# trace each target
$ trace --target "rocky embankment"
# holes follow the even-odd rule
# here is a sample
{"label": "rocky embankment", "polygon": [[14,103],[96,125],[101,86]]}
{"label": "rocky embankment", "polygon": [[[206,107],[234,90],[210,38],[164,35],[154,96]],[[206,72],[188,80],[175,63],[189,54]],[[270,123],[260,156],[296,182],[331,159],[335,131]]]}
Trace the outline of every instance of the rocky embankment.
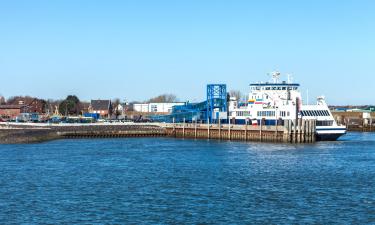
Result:
{"label": "rocky embankment", "polygon": [[16,128],[0,128],[0,144],[6,144],[27,143],[31,143],[47,141],[56,139],[60,138],[57,134],[57,133],[52,130],[48,128],[20,128],[22,129]]}
{"label": "rocky embankment", "polygon": [[0,144],[29,143],[41,142],[46,141],[63,138],[90,138],[133,137],[158,136],[165,136],[165,129],[156,124],[101,124],[65,125],[55,125],[25,124],[0,124]]}

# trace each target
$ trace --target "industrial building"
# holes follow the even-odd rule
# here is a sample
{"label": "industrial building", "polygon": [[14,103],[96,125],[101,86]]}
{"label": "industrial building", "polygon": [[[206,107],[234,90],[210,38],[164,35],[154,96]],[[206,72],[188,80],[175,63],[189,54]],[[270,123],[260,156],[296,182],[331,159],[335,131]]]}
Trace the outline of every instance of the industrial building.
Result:
{"label": "industrial building", "polygon": [[133,104],[133,109],[135,112],[154,113],[171,113],[174,106],[180,106],[186,104],[182,102],[175,102],[173,103],[139,103]]}

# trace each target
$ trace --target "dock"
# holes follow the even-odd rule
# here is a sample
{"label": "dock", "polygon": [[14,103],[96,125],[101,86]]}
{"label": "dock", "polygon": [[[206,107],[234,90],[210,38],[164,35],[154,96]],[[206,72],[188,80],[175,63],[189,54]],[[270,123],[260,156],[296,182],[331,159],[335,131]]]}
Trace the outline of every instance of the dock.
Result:
{"label": "dock", "polygon": [[298,120],[288,120],[284,121],[284,125],[273,126],[259,125],[241,125],[219,124],[180,123],[174,123],[162,124],[166,131],[166,136],[178,138],[201,139],[235,140],[240,141],[265,142],[294,143],[314,143],[316,140],[315,134],[316,124],[316,120],[304,120],[300,119]]}
{"label": "dock", "polygon": [[273,126],[261,125],[208,124],[192,123],[167,123],[123,124],[96,124],[74,125],[48,125],[44,126],[15,124],[8,127],[0,126],[0,143],[31,143],[66,138],[113,138],[136,137],[165,137],[195,139],[208,139],[265,142],[292,143],[314,143],[316,140],[315,134],[316,122],[313,120],[300,120],[284,120],[282,125]]}

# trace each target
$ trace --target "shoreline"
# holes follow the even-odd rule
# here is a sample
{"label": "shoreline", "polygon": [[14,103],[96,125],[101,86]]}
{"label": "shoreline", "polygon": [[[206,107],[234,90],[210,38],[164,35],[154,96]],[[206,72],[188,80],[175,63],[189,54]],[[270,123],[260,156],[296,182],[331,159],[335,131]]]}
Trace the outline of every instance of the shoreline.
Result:
{"label": "shoreline", "polygon": [[[311,131],[305,130],[305,132],[289,130],[282,126],[263,126],[230,125],[224,124],[220,125],[214,124],[207,126],[207,124],[177,124],[155,123],[137,123],[129,122],[123,123],[119,122],[113,123],[68,124],[49,124],[27,123],[14,123],[0,122],[0,144],[9,144],[38,143],[52,140],[72,138],[114,138],[137,137],[170,137],[177,138],[200,139],[234,140],[243,141],[261,142],[298,143],[314,143],[315,141]],[[354,128],[349,126],[347,131],[358,132],[368,132],[370,131],[359,128]]]}

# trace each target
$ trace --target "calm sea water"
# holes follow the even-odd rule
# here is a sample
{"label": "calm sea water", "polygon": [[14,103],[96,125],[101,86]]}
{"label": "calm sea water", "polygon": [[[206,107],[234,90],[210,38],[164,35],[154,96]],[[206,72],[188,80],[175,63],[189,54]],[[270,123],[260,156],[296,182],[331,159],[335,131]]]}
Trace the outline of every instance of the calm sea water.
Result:
{"label": "calm sea water", "polygon": [[325,142],[303,145],[274,144],[154,138],[61,140],[38,144],[24,145],[0,145],[0,223],[51,224],[61,223],[72,224],[82,223],[89,224],[239,224],[257,223],[272,224],[318,223],[323,224],[375,224],[375,134],[350,133],[337,142]]}

